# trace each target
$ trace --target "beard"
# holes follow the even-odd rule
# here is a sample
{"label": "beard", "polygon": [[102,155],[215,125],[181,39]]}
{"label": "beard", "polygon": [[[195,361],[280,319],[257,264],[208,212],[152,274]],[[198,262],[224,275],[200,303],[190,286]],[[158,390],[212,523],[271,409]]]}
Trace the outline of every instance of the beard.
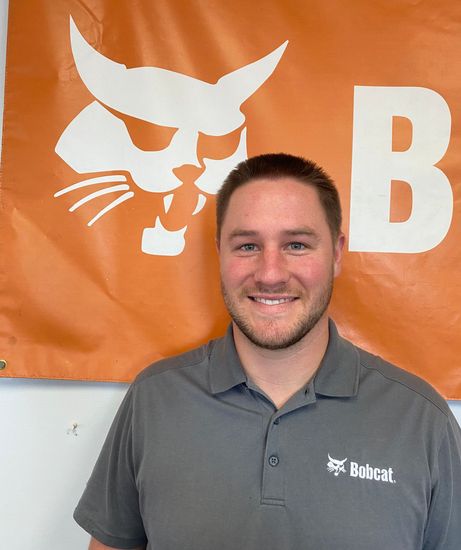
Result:
{"label": "beard", "polygon": [[[227,291],[223,283],[221,282],[222,293],[225,304],[232,319],[241,332],[256,346],[268,350],[278,350],[288,348],[296,344],[306,336],[317,324],[323,316],[330,303],[333,290],[333,270],[324,287],[313,300],[305,314],[300,314],[298,318],[285,327],[280,327],[277,319],[268,319],[263,328],[258,329],[240,305],[240,301],[248,299],[252,292],[242,292],[239,299],[231,296]],[[285,289],[281,288],[276,291],[272,290],[273,294],[284,293]],[[258,292],[271,293],[258,288]]]}

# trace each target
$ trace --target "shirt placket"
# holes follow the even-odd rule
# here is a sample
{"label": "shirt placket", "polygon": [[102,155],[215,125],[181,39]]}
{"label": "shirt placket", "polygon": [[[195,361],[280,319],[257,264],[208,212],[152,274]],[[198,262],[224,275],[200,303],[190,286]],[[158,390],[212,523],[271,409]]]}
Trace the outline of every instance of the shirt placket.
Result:
{"label": "shirt placket", "polygon": [[287,454],[288,450],[283,448],[282,441],[282,436],[283,430],[289,430],[290,415],[297,409],[308,406],[316,400],[312,385],[300,391],[294,396],[280,409],[276,410],[272,403],[263,398],[264,408],[270,415],[267,421],[267,428],[262,471],[261,504],[265,505],[280,506],[285,506],[286,492],[287,467],[289,467]]}
{"label": "shirt placket", "polygon": [[262,486],[261,497],[261,504],[270,505],[281,506],[285,505],[286,462],[284,458],[283,450],[280,445],[280,432],[281,416],[278,410],[270,419],[267,433],[263,464]]}

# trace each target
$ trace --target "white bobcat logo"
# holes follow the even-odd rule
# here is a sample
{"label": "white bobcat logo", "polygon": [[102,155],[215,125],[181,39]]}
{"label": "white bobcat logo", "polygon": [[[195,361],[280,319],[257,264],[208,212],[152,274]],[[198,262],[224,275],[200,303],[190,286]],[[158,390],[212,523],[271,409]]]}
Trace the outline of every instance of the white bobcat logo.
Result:
{"label": "white bobcat logo", "polygon": [[[86,186],[98,189],[73,204],[69,210],[73,211],[94,198],[110,193],[123,192],[88,222],[89,227],[113,208],[134,196],[124,172],[128,172],[136,186],[146,191],[163,194],[163,213],[156,216],[154,225],[143,230],[141,248],[146,254],[176,256],[184,250],[188,219],[184,219],[184,225],[179,231],[168,231],[161,220],[168,212],[174,197],[173,191],[185,183],[178,169],[185,166],[196,166],[196,176],[193,182],[197,191],[190,209],[191,216],[200,213],[209,195],[215,194],[228,172],[239,162],[247,158],[245,117],[240,110],[241,105],[265,82],[275,69],[286,47],[286,42],[264,57],[225,75],[213,84],[179,73],[156,67],[129,68],[102,55],[86,42],[71,17],[70,22],[70,41],[75,64],[82,81],[95,99],[71,121],[58,140],[55,151],[73,170],[80,174],[110,171],[110,174],[81,180],[55,193],[57,197]],[[111,112],[115,111],[155,125],[172,128],[174,133],[168,145],[160,150],[143,150],[135,146],[124,122]],[[225,159],[199,158],[197,149],[199,134],[218,137],[227,135],[239,131],[239,142],[233,153]],[[102,183],[115,185],[101,187]]]}
{"label": "white bobcat logo", "polygon": [[328,457],[329,461],[327,464],[327,468],[328,472],[334,472],[334,475],[337,476],[341,473],[346,473],[346,469],[345,469],[344,465],[347,460],[347,458],[346,457],[343,461],[332,458],[328,453]]}

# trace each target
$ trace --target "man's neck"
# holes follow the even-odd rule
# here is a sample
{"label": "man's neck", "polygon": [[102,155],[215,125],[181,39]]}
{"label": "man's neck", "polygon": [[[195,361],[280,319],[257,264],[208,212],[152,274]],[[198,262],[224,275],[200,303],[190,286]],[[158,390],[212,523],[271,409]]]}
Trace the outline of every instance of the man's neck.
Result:
{"label": "man's neck", "polygon": [[236,348],[243,367],[248,377],[271,399],[279,410],[295,393],[309,382],[318,369],[327,347],[329,338],[328,319],[326,314],[304,338],[294,345],[284,349],[276,350],[270,350],[259,347],[252,343],[234,324],[233,331]]}

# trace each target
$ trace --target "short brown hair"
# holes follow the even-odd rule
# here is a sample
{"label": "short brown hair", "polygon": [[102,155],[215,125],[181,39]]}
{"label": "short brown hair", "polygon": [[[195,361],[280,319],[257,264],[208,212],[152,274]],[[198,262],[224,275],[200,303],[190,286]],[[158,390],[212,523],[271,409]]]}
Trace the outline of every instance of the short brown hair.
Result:
{"label": "short brown hair", "polygon": [[334,183],[328,174],[319,166],[313,162],[304,158],[284,153],[265,154],[249,158],[241,162],[229,173],[217,194],[216,210],[217,238],[220,239],[221,229],[231,196],[236,189],[251,181],[263,179],[275,180],[288,177],[293,178],[316,189],[322,206],[325,212],[328,223],[334,242],[339,235],[341,230],[342,216],[339,195]]}

